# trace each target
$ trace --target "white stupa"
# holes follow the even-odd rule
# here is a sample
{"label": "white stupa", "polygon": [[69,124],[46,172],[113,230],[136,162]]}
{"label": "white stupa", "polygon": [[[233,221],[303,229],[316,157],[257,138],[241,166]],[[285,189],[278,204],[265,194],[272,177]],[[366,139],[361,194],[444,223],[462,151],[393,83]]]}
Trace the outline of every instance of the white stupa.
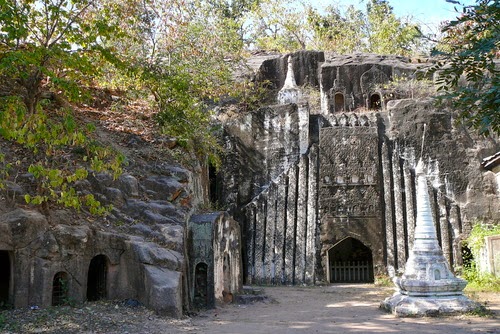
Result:
{"label": "white stupa", "polygon": [[287,72],[284,84],[280,91],[278,93],[278,103],[281,104],[298,103],[301,97],[301,91],[297,84],[295,79],[295,75],[293,70],[292,55],[288,55],[288,61]]}
{"label": "white stupa", "polygon": [[467,283],[464,279],[458,278],[452,273],[439,245],[432,216],[426,177],[421,158],[415,170],[417,181],[417,215],[413,247],[411,251],[402,276],[394,278],[398,291],[392,296],[382,302],[381,307],[399,316],[433,316],[441,314],[452,314],[472,311],[482,306],[463,295],[463,290]]}

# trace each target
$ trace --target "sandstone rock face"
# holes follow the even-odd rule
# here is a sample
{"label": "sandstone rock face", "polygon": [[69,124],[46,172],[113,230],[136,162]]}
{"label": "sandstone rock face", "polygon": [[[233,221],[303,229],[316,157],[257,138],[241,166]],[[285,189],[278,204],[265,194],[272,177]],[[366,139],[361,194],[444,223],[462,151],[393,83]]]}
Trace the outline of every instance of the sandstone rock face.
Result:
{"label": "sandstone rock face", "polygon": [[134,299],[162,314],[179,317],[185,309],[189,309],[186,286],[183,282],[187,277],[185,249],[186,223],[203,198],[193,184],[197,177],[184,168],[154,160],[136,164],[114,181],[113,176],[103,173],[92,174],[87,180],[77,182],[76,189],[83,194],[93,193],[104,205],[113,204],[112,213],[103,218],[63,209],[54,209],[41,213],[34,208],[16,208],[22,201],[25,187],[31,186],[32,178],[28,176],[20,178],[19,184],[9,182],[9,196],[17,196],[22,200],[8,202],[2,197],[0,216],[0,301],[17,307],[36,306],[43,307],[72,301],[79,302],[104,298],[115,299]]}
{"label": "sandstone rock face", "polygon": [[[446,259],[452,266],[461,265],[461,241],[467,237],[474,220],[479,219],[497,223],[500,219],[500,205],[498,187],[492,172],[481,168],[481,160],[500,151],[498,140],[480,138],[469,131],[455,125],[453,111],[437,108],[432,99],[396,99],[400,93],[377,90],[398,76],[414,77],[416,72],[425,70],[425,64],[414,64],[403,58],[369,55],[326,57],[324,62],[315,60],[295,75],[297,86],[304,85],[301,76],[318,83],[320,110],[311,110],[306,103],[275,105],[224,120],[225,142],[229,151],[220,174],[221,202],[227,202],[235,218],[242,223],[246,283],[281,284],[313,284],[317,282],[370,281],[377,274],[392,273],[404,267],[413,242],[416,213],[415,190],[415,167],[417,159],[422,158],[429,167],[430,194],[432,213],[440,245]],[[284,79],[276,80],[276,91],[284,86],[285,59],[292,56],[291,65],[309,58],[303,53],[265,59],[255,73],[256,78],[275,76]]]}

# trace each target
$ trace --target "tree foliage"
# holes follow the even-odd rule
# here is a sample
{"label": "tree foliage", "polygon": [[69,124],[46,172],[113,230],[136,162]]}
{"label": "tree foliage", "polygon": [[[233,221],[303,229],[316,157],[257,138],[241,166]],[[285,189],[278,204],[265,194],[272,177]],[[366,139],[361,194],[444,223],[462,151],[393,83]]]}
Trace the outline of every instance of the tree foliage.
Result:
{"label": "tree foliage", "polygon": [[[500,0],[478,0],[475,5],[468,6],[462,5],[462,10],[459,17],[446,25],[443,30],[445,36],[438,47],[434,50],[434,54],[444,58],[431,70],[438,75],[437,83],[442,94],[441,98],[451,102],[452,106],[459,112],[458,121],[463,124],[476,130],[481,134],[486,135],[493,133],[500,135],[500,80],[498,62],[498,58],[500,50]],[[459,1],[450,1],[459,5]]]}
{"label": "tree foliage", "polygon": [[302,49],[316,49],[332,51],[339,53],[368,52],[387,54],[410,55],[419,50],[420,33],[417,24],[411,22],[410,18],[397,18],[387,0],[371,0],[367,3],[365,11],[358,9],[351,4],[344,10],[337,5],[330,5],[321,10],[309,4],[289,0],[269,1],[263,0],[259,8],[254,12],[251,20],[254,34],[252,36],[253,46],[259,49],[281,51],[294,51]]}
{"label": "tree foliage", "polygon": [[[84,96],[84,88],[91,83],[98,71],[93,65],[96,58],[109,58],[110,53],[103,43],[120,35],[114,20],[114,13],[92,0],[47,0],[30,1],[5,0],[0,2],[0,135],[3,139],[21,146],[29,155],[29,167],[18,163],[17,173],[23,173],[19,168],[27,167],[26,172],[34,178],[35,189],[25,195],[25,202],[47,206],[51,202],[78,209],[85,207],[93,214],[104,214],[107,210],[90,194],[78,194],[74,187],[77,182],[87,178],[89,171],[96,172],[107,171],[117,176],[121,172],[122,156],[90,139],[91,128],[81,127],[68,109],[54,110],[53,106],[49,107],[48,98],[78,101]],[[13,170],[14,164],[5,160],[5,154],[3,164]],[[7,171],[2,175],[7,181],[10,175]],[[71,154],[76,150],[82,150],[82,155]]]}

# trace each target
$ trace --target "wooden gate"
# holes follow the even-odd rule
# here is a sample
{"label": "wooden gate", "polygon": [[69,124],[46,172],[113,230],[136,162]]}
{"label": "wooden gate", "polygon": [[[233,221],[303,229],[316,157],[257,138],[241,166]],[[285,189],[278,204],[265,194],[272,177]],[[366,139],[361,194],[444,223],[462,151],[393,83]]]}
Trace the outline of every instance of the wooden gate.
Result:
{"label": "wooden gate", "polygon": [[368,261],[347,261],[343,262],[332,262],[330,269],[330,281],[333,283],[353,283],[372,282],[373,280],[371,271],[372,269],[371,263]]}

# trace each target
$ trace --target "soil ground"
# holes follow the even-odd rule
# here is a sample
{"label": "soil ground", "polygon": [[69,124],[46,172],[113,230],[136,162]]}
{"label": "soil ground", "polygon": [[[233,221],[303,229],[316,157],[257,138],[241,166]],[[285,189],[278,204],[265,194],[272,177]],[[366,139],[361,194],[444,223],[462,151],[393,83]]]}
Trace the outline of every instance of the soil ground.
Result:
{"label": "soil ground", "polygon": [[111,301],[88,303],[78,307],[57,307],[41,310],[19,310],[3,311],[0,315],[1,333],[48,333],[55,334],[70,333],[115,334],[205,333],[209,334],[222,333],[345,333],[446,333],[460,334],[479,333],[493,333],[500,334],[500,293],[474,293],[471,297],[489,308],[489,315],[467,315],[433,318],[398,318],[377,308],[380,301],[392,294],[394,289],[370,284],[336,284],[335,285],[308,287],[264,287],[264,292],[268,297],[267,301],[247,305],[229,304],[221,306],[214,310],[207,310],[183,319],[173,319],[157,316],[153,312],[142,307],[126,307],[123,302]]}

